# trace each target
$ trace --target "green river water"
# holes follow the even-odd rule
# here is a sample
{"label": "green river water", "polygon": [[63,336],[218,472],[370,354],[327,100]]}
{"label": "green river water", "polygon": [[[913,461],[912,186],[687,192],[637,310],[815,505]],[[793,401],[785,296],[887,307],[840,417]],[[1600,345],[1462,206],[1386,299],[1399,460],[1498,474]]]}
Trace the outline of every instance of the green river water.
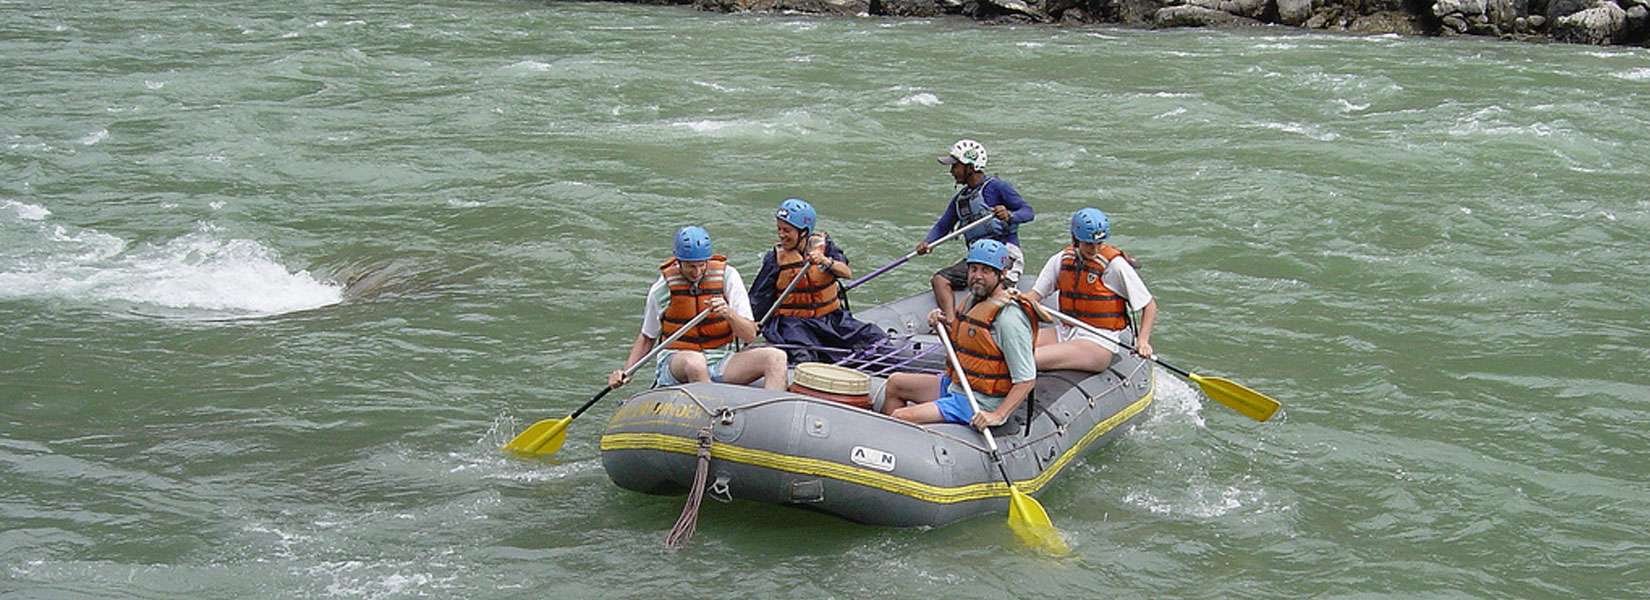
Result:
{"label": "green river water", "polygon": [[[1306,34],[1280,29],[1229,31],[984,27],[965,21],[730,15],[631,5],[522,2],[0,2],[0,598],[543,597],[1629,598],[1650,596],[1650,384],[1650,167],[1650,50]],[[797,508],[706,502],[697,538],[681,552],[661,546],[683,501],[622,491],[606,479],[597,445],[610,402],[575,422],[556,462],[511,460],[496,449],[527,422],[569,414],[622,362],[672,229],[701,222],[748,277],[773,239],[772,208],[788,194],[809,198],[862,274],[910,249],[954,189],[934,157],[960,136],[985,142],[993,171],[1016,184],[1040,215],[1020,231],[1034,265],[1062,245],[1067,214],[1091,204],[1111,214],[1116,242],[1138,256],[1162,310],[1154,346],[1170,363],[1261,389],[1286,405],[1271,423],[1252,423],[1159,368],[1159,398],[1141,427],[1066,471],[1040,498],[1074,552],[1056,560],[1021,549],[997,515],[932,529],[875,529]],[[862,307],[921,291],[942,259],[928,256],[854,292]]]}

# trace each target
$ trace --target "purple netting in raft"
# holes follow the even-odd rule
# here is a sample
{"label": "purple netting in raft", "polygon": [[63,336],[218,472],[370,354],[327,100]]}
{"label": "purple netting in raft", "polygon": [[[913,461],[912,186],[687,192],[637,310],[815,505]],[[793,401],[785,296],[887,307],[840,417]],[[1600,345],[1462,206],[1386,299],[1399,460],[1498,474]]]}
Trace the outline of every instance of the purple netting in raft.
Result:
{"label": "purple netting in raft", "polygon": [[770,346],[782,349],[803,349],[816,351],[837,357],[836,364],[858,369],[872,375],[884,376],[896,372],[939,373],[938,369],[910,365],[935,351],[939,346],[933,343],[918,349],[917,344],[908,338],[886,339],[875,344],[858,350],[791,344],[774,344]]}

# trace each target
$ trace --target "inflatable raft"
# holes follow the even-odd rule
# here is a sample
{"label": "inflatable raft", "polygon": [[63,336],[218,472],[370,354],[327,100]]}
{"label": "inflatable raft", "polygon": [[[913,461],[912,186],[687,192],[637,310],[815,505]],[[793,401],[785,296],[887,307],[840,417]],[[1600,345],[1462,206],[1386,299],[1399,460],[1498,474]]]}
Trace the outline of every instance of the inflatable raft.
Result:
{"label": "inflatable raft", "polygon": [[[982,435],[968,426],[952,424],[914,425],[819,394],[768,391],[757,387],[705,383],[655,388],[630,397],[614,412],[600,441],[603,464],[612,481],[623,488],[651,494],[685,494],[695,482],[703,455],[709,462],[703,480],[706,494],[721,500],[739,499],[811,508],[863,523],[893,526],[939,526],[984,513],[1005,514],[1010,490],[992,461]],[[1106,372],[1040,372],[1031,404],[1015,418],[994,430],[1008,473],[1020,490],[1036,496],[1077,459],[1123,435],[1143,418],[1154,396],[1154,371],[1150,363],[1132,355],[1120,356]],[[935,305],[926,293],[857,313],[855,318],[879,325],[891,333],[888,343],[850,355],[842,363],[870,375],[870,397],[878,399],[888,373],[943,370],[946,355],[937,338],[927,333],[926,315]]]}

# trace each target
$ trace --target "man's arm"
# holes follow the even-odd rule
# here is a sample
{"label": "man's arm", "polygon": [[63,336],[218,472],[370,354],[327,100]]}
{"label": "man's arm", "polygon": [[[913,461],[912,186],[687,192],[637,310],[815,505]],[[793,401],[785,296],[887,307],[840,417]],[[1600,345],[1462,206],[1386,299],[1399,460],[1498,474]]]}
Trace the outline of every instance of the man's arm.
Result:
{"label": "man's arm", "polygon": [[929,244],[951,232],[956,225],[956,221],[957,217],[955,203],[951,202],[947,202],[946,208],[940,217],[931,228],[923,241],[924,245]]}
{"label": "man's arm", "polygon": [[1008,417],[1019,407],[1035,388],[1036,383],[1034,379],[1029,381],[1014,383],[1003,401],[997,409],[976,414],[972,422],[975,427],[982,430],[988,427],[1000,425],[1007,421]]}
{"label": "man's arm", "polygon": [[1004,206],[1011,214],[1009,221],[1013,223],[1024,223],[1033,221],[1035,217],[1035,212],[1012,185],[1000,179],[993,179],[991,184],[983,192],[988,204]]}

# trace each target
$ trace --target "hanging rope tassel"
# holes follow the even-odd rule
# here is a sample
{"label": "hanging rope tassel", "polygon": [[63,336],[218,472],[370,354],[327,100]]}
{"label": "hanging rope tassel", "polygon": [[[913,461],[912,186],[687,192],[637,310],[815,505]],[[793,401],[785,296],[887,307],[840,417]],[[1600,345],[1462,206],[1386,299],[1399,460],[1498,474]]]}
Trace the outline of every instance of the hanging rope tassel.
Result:
{"label": "hanging rope tassel", "polygon": [[705,491],[711,457],[711,447],[714,439],[712,428],[707,426],[698,433],[698,462],[693,483],[689,491],[687,501],[677,522],[665,539],[665,545],[672,549],[678,549],[686,545],[693,535],[696,529],[699,508]]}

